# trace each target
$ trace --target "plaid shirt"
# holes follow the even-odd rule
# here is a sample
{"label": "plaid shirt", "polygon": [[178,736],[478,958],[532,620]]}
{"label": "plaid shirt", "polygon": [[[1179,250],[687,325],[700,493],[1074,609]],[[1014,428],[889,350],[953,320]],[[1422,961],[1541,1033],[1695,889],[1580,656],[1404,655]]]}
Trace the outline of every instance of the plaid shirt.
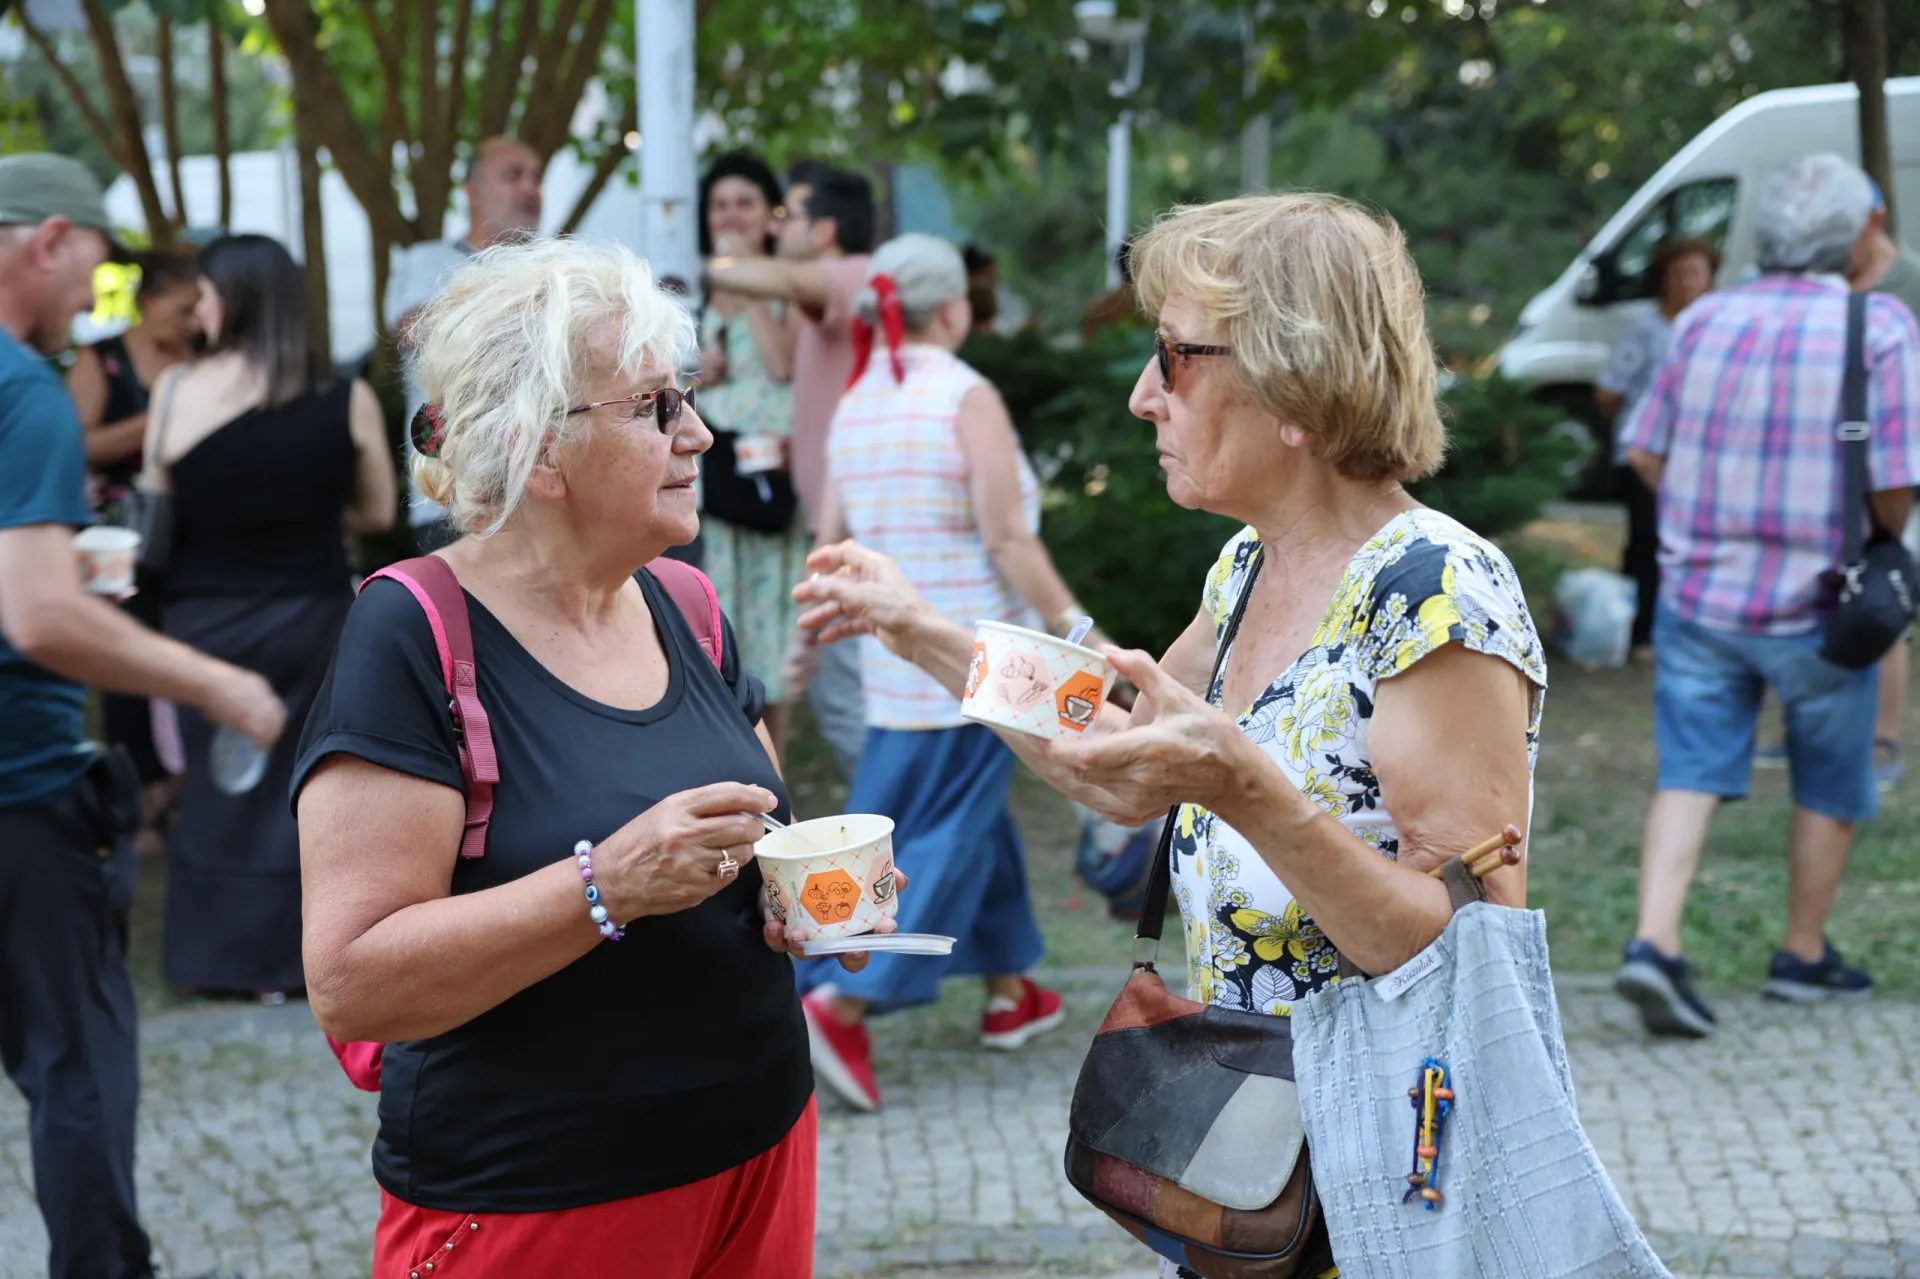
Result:
{"label": "plaid shirt", "polygon": [[[1659,498],[1661,601],[1683,619],[1721,630],[1781,635],[1812,631],[1821,620],[1825,594],[1823,575],[1837,566],[1842,550],[1843,453],[1838,437],[1845,363],[1846,287],[1837,277],[1773,275],[1705,296],[1676,319],[1670,351],[1650,390],[1623,426],[1628,445],[1665,459]],[[1897,299],[1876,293],[1867,304],[1869,486],[1877,492],[1920,484],[1920,331],[1912,312]]]}

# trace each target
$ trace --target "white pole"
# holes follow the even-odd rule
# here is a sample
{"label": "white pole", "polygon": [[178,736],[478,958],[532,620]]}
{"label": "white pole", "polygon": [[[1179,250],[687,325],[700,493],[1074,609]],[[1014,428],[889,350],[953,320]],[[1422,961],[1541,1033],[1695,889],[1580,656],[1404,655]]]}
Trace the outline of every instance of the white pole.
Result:
{"label": "white pole", "polygon": [[640,95],[641,179],[643,210],[642,246],[658,277],[677,276],[692,287],[698,277],[697,186],[693,133],[695,0],[636,0],[637,34],[636,65]]}
{"label": "white pole", "polygon": [[[1271,150],[1271,114],[1263,111],[1248,119],[1242,130],[1241,185],[1243,193],[1264,193],[1268,186],[1269,159]],[[1259,29],[1268,12],[1268,4],[1263,0],[1254,11],[1242,15],[1246,64],[1243,74],[1243,92],[1250,98],[1258,86],[1257,65],[1264,57],[1266,45],[1259,37]]]}
{"label": "white pole", "polygon": [[[1107,281],[1110,288],[1120,285],[1118,257],[1120,247],[1130,232],[1130,165],[1131,109],[1122,109],[1109,131],[1107,225]],[[1143,73],[1144,33],[1130,42],[1125,81],[1115,88],[1129,98],[1139,88]]]}

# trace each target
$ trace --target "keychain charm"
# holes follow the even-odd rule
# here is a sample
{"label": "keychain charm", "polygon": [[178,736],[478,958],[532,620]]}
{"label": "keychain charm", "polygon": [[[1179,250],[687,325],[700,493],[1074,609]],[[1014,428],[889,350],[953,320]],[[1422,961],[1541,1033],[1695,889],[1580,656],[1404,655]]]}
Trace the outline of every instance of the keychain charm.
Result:
{"label": "keychain charm", "polygon": [[1443,1129],[1454,1099],[1450,1076],[1445,1066],[1435,1058],[1426,1058],[1422,1065],[1418,1082],[1407,1091],[1416,1116],[1413,1166],[1406,1179],[1409,1187],[1403,1196],[1403,1204],[1412,1201],[1417,1194],[1430,1212],[1437,1209],[1444,1198],[1438,1187],[1438,1166]]}

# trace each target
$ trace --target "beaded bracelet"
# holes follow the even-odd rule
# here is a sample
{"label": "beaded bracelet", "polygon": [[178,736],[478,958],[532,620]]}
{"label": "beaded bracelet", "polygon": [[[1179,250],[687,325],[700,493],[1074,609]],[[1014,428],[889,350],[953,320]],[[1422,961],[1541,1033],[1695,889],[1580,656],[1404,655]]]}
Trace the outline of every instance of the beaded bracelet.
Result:
{"label": "beaded bracelet", "polygon": [[589,841],[581,840],[576,843],[574,851],[581,876],[585,884],[585,896],[589,906],[589,915],[606,941],[618,941],[624,936],[624,930],[612,921],[606,907],[601,903],[599,890],[594,883],[594,874],[591,862],[592,845]]}

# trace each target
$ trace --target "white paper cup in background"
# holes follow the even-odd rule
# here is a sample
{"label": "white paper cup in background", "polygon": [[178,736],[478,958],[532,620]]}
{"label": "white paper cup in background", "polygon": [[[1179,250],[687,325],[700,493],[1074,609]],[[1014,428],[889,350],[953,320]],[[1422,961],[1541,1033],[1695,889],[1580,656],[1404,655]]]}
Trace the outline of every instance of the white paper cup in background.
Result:
{"label": "white paper cup in background", "polygon": [[738,436],[735,443],[735,468],[737,473],[744,475],[760,474],[779,469],[782,465],[783,437],[776,434],[756,434]]}
{"label": "white paper cup in background", "polygon": [[94,525],[83,530],[74,537],[74,546],[78,556],[85,589],[92,593],[117,596],[133,590],[137,558],[143,537],[135,530],[109,525]]}
{"label": "white paper cup in background", "polygon": [[1116,671],[1102,654],[1047,634],[994,621],[980,621],[978,627],[961,711],[972,720],[1047,739],[1076,738],[1092,725],[1115,683]]}
{"label": "white paper cup in background", "polygon": [[897,907],[892,844],[893,820],[879,815],[853,814],[809,820],[769,832],[754,848],[761,869],[770,907],[797,938],[835,939],[872,932],[883,919],[895,917]]}

